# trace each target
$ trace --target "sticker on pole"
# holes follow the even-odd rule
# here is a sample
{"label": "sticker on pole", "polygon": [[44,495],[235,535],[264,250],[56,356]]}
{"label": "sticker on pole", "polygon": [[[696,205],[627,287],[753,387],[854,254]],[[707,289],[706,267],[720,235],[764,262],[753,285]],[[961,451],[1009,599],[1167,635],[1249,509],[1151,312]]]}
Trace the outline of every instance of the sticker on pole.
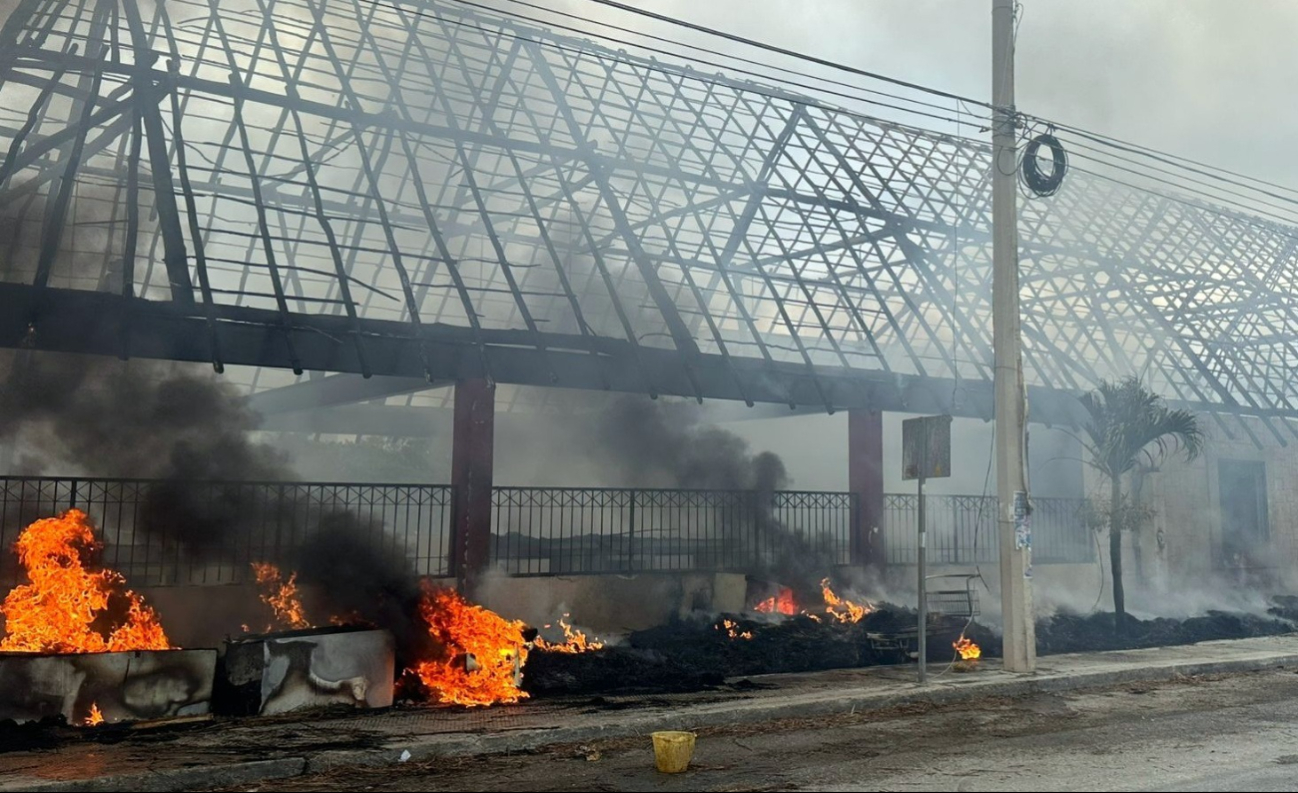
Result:
{"label": "sticker on pole", "polygon": [[1031,530],[1027,496],[1025,491],[1016,491],[1013,503],[1013,514],[1015,545],[1016,549],[1022,550],[1031,548]]}

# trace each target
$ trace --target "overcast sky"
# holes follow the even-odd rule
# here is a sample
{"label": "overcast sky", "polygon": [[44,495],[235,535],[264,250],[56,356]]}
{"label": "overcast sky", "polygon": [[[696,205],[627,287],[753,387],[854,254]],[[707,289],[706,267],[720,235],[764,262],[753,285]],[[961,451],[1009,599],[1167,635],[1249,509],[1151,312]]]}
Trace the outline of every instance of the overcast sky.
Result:
{"label": "overcast sky", "polygon": [[[1298,58],[1292,37],[1298,29],[1298,3],[1275,0],[1024,0],[1016,55],[1019,109],[1298,188],[1298,163],[1290,152],[1298,126],[1298,104],[1288,100],[1298,80]],[[991,0],[629,0],[634,5],[883,74],[983,100],[990,100]],[[581,0],[564,0],[562,8],[624,23],[636,19]]]}

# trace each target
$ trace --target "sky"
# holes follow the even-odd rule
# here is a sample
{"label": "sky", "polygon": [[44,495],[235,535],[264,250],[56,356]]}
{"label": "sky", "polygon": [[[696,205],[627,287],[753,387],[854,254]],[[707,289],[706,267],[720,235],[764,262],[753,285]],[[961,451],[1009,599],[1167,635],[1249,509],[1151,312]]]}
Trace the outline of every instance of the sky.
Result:
{"label": "sky", "polygon": [[[1289,150],[1298,128],[1298,104],[1284,100],[1298,81],[1298,59],[1293,52],[1292,33],[1298,29],[1298,4],[1276,0],[1026,0],[1022,4],[1016,50],[1017,107],[1024,111],[1298,188],[1298,163]],[[632,5],[884,75],[989,102],[992,0],[630,0]],[[621,24],[633,24],[681,40],[702,42],[701,36],[642,21],[584,0],[568,0],[548,5]],[[864,78],[838,76],[865,85]]]}

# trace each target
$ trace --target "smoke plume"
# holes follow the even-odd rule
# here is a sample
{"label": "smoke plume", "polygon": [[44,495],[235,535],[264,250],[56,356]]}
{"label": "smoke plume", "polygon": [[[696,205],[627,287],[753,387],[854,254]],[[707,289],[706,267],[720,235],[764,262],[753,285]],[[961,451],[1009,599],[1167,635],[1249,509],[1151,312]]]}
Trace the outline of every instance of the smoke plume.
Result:
{"label": "smoke plume", "polygon": [[828,572],[833,560],[778,520],[774,512],[775,492],[789,487],[789,477],[781,457],[769,451],[753,453],[744,439],[720,427],[701,425],[699,409],[687,403],[668,403],[629,396],[618,400],[595,426],[595,452],[627,478],[639,484],[690,489],[746,491],[753,493],[754,507],[747,525],[722,524],[712,528],[727,538],[749,542],[760,554],[748,572],[755,576],[771,578],[794,589],[800,598],[813,599],[819,595],[819,582]]}
{"label": "smoke plume", "polygon": [[0,448],[21,449],[9,470],[31,475],[70,475],[148,480],[135,527],[179,557],[200,563],[215,559],[244,558],[232,552],[240,542],[274,524],[288,537],[305,537],[299,544],[264,543],[257,558],[299,572],[301,582],[321,584],[322,605],[332,614],[349,616],[391,629],[406,649],[416,640],[417,579],[403,550],[378,527],[345,512],[328,513],[313,525],[302,525],[290,505],[267,497],[265,489],[196,485],[213,482],[284,481],[296,478],[286,457],[273,448],[250,439],[260,420],[230,383],[165,364],[22,351],[0,361]]}

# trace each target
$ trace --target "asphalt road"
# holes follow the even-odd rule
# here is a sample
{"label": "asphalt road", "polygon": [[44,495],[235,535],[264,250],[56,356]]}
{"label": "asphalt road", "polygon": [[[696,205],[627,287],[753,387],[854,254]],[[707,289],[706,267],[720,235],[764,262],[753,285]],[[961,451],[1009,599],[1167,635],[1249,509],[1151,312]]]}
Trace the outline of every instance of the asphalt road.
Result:
{"label": "asphalt road", "polygon": [[1128,685],[1105,690],[979,701],[958,706],[913,706],[830,719],[755,724],[733,729],[700,731],[692,770],[672,777],[655,772],[649,738],[619,740],[521,755],[458,759],[380,768],[341,768],[327,774],[244,787],[240,790],[533,791],[858,791],[1298,791],[1298,673],[1288,671],[1158,684]]}

